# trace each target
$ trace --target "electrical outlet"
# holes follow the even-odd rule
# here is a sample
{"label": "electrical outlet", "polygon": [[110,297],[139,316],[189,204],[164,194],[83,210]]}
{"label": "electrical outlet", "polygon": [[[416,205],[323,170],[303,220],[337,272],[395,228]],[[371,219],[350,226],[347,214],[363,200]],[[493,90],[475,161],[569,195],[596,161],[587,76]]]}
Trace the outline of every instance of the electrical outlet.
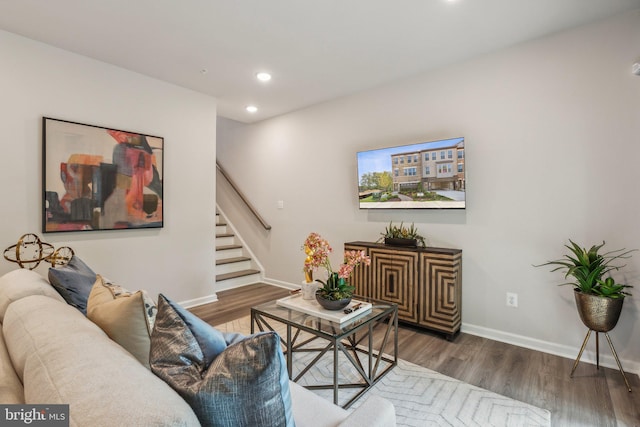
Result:
{"label": "electrical outlet", "polygon": [[518,306],[518,295],[515,293],[507,292],[506,297],[506,306],[509,307],[517,308]]}

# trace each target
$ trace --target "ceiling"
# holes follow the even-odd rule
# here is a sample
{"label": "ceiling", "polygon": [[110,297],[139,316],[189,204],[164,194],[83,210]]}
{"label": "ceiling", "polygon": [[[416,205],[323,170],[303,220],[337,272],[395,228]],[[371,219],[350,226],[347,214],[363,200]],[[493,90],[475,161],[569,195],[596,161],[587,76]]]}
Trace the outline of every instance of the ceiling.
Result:
{"label": "ceiling", "polygon": [[[243,122],[250,123],[374,87],[472,57],[639,7],[639,0],[91,0],[0,0],[0,28],[35,40],[216,97],[219,115]],[[274,77],[267,83],[256,81],[255,73],[268,70]],[[258,106],[258,112],[251,114],[244,110],[250,104]]]}

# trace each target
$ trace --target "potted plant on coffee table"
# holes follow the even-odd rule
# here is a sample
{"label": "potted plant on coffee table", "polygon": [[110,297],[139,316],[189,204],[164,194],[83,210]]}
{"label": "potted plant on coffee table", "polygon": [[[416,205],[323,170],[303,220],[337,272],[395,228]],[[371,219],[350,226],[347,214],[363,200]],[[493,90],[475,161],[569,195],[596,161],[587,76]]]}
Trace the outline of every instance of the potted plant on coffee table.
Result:
{"label": "potted plant on coffee table", "polygon": [[[617,261],[630,258],[635,249],[631,250],[621,249],[600,253],[605,244],[604,240],[601,245],[594,245],[587,249],[570,240],[570,244],[564,246],[570,251],[561,258],[535,266],[556,266],[551,271],[561,271],[569,281],[561,284],[573,286],[577,309],[582,322],[589,328],[581,349],[571,372],[572,377],[592,331],[596,331],[596,347],[599,348],[598,341],[598,333],[604,332],[629,391],[630,387],[608,334],[616,325],[619,319],[625,297],[630,295],[627,291],[632,285],[617,283],[611,275],[612,271],[620,270],[625,265],[618,265]],[[597,365],[599,368],[599,354],[597,354]]]}
{"label": "potted plant on coffee table", "polygon": [[303,247],[307,256],[304,267],[304,272],[310,272],[320,267],[326,268],[327,276],[326,281],[316,280],[322,285],[316,292],[316,301],[324,308],[330,310],[339,310],[347,306],[351,300],[355,288],[349,284],[348,280],[352,274],[355,267],[362,263],[366,265],[370,265],[370,259],[364,251],[344,251],[344,262],[340,266],[337,272],[333,271],[329,257],[329,255],[333,250],[326,240],[316,233],[311,233],[305,241]]}

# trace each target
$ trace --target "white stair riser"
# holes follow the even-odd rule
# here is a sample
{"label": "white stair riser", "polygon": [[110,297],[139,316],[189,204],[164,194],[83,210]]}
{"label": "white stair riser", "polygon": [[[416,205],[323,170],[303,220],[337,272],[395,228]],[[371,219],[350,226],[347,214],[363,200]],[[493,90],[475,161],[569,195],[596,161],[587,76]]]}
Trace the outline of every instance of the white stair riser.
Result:
{"label": "white stair riser", "polygon": [[235,243],[234,237],[217,237],[216,240],[216,246],[220,246],[231,245]]}
{"label": "white stair riser", "polygon": [[[216,214],[216,237],[215,244],[216,248],[221,248],[231,246],[240,246],[232,249],[224,249],[216,250],[214,257],[216,261],[227,260],[232,262],[220,264],[216,264],[216,276],[244,274],[249,270],[257,270],[255,261],[250,259],[235,262],[230,258],[239,258],[249,256],[245,248],[241,247],[241,241],[237,236],[226,237],[221,235],[228,234],[233,234],[233,227],[222,214]],[[257,273],[248,275],[219,280],[216,281],[216,291],[234,288],[262,281],[262,273],[258,272]]]}
{"label": "white stair riser", "polygon": [[242,249],[240,248],[236,248],[238,249],[231,249],[216,251],[216,259],[220,259],[219,260],[231,258],[243,256]]}
{"label": "white stair riser", "polygon": [[256,274],[249,275],[236,278],[219,281],[216,282],[216,291],[232,288],[241,286],[255,283],[260,282],[261,278],[260,279],[260,274],[256,273]]}
{"label": "white stair riser", "polygon": [[223,274],[245,270],[251,269],[251,263],[248,259],[247,261],[235,262],[226,264],[216,265],[216,274]]}

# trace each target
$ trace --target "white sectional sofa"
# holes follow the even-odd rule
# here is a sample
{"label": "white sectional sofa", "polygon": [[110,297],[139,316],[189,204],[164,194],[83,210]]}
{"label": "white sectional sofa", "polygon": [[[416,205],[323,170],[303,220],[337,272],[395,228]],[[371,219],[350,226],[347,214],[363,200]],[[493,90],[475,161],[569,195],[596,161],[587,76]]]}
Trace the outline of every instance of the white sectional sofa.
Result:
{"label": "white sectional sofa", "polygon": [[[0,338],[0,404],[70,404],[70,426],[196,426],[201,425],[190,406],[168,385],[155,375],[122,347],[113,341],[96,325],[75,308],[66,303],[44,277],[33,271],[20,269],[9,272],[0,278],[0,320],[2,327]],[[294,419],[297,426],[395,426],[395,413],[392,403],[372,396],[353,412],[346,411],[290,381]]]}

